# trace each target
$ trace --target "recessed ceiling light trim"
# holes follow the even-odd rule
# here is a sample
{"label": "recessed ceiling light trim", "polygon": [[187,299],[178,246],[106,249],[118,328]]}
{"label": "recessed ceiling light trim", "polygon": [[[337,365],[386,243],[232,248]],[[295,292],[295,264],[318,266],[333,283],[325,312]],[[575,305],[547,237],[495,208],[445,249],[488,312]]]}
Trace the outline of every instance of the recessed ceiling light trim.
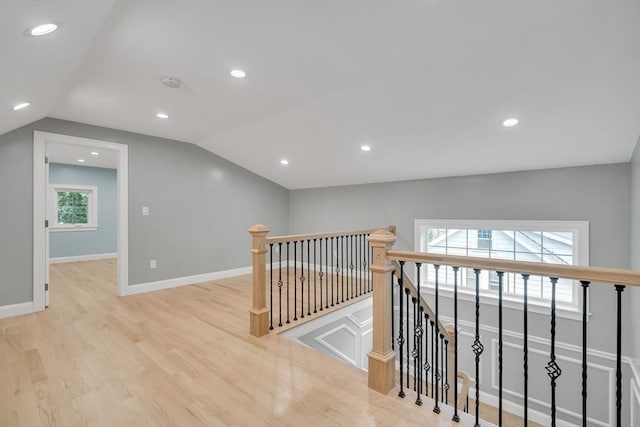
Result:
{"label": "recessed ceiling light trim", "polygon": [[14,111],[18,111],[21,110],[30,106],[30,103],[28,102],[21,102],[12,107],[13,112]]}
{"label": "recessed ceiling light trim", "polygon": [[167,119],[170,117],[165,113],[160,112],[156,114],[156,117],[160,119]]}
{"label": "recessed ceiling light trim", "polygon": [[27,28],[24,33],[24,35],[29,36],[38,37],[53,33],[55,31],[60,27],[54,23],[45,23]]}
{"label": "recessed ceiling light trim", "polygon": [[235,78],[241,79],[246,77],[246,73],[244,70],[238,69],[233,69],[230,71],[230,75]]}
{"label": "recessed ceiling light trim", "polygon": [[364,144],[366,145],[362,145],[360,148],[362,151],[367,152],[371,151],[371,147],[372,146]]}
{"label": "recessed ceiling light trim", "polygon": [[99,152],[93,151],[90,153],[92,156],[99,156],[100,154]]}
{"label": "recessed ceiling light trim", "polygon": [[280,162],[281,164],[287,166],[285,165],[289,165],[289,161],[286,159],[281,159]]}
{"label": "recessed ceiling light trim", "polygon": [[77,162],[81,163],[85,163],[85,160],[83,159],[77,159]]}
{"label": "recessed ceiling light trim", "polygon": [[502,123],[503,126],[506,127],[513,127],[517,125],[518,125],[519,121],[517,118],[506,118]]}

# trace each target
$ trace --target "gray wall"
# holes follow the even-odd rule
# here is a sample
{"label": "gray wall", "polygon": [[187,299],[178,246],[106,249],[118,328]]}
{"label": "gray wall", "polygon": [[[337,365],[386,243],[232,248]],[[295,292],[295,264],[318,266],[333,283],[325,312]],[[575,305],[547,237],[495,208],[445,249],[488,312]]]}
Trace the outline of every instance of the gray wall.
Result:
{"label": "gray wall", "polygon": [[50,233],[50,258],[113,253],[117,252],[117,170],[113,169],[51,163],[49,169],[49,184],[89,185],[97,187],[97,208],[98,229],[86,231],[56,231]]}
{"label": "gray wall", "polygon": [[[630,247],[631,255],[631,269],[640,270],[640,138],[636,145],[631,164],[631,243]],[[630,289],[632,311],[630,331],[636,331],[633,335],[633,346],[631,356],[636,359],[636,363],[640,366],[640,337],[637,332],[640,331],[640,301],[640,288]]]}
{"label": "gray wall", "polygon": [[[288,227],[288,191],[283,188],[193,144],[61,120],[47,118],[0,136],[0,222],[6,225],[0,245],[0,306],[32,301],[33,131],[37,130],[128,144],[129,151],[129,284],[135,284],[249,266],[251,262],[249,250],[250,242],[247,228],[258,222],[268,224],[275,234],[285,234]],[[151,216],[141,216],[141,206],[150,206]],[[157,259],[157,270],[149,270],[149,259]]]}
{"label": "gray wall", "polygon": [[[590,224],[590,265],[629,268],[630,164],[608,165],[437,179],[301,190],[290,191],[290,233],[384,226],[394,223],[398,228],[397,249],[413,250],[414,219],[588,220]],[[615,344],[611,331],[615,330],[615,294],[608,286],[593,286],[591,292],[591,320],[589,324],[590,347],[611,352]],[[558,340],[577,345],[581,336],[580,322],[564,319],[559,319]],[[543,337],[549,337],[549,316],[530,314],[532,334]],[[521,331],[521,312],[507,310],[505,322],[515,331]],[[473,306],[468,302],[461,302],[462,319],[472,320]],[[497,326],[497,316],[487,316],[482,319],[486,325]],[[485,306],[484,313],[495,313],[495,307]],[[625,299],[625,316],[629,316],[628,304]],[[444,304],[445,312],[451,308]]]}

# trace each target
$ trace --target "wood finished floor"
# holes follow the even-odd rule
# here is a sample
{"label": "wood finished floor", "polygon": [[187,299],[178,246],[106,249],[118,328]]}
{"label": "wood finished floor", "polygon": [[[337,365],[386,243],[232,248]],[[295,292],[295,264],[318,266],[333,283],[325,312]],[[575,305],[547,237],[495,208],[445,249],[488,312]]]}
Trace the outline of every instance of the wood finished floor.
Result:
{"label": "wood finished floor", "polygon": [[51,307],[41,313],[0,320],[0,426],[263,426],[414,426],[472,426],[472,417],[462,413],[462,423],[451,422],[451,410],[445,407],[439,416],[431,413],[432,402],[427,399],[421,408],[413,404],[413,399],[398,399],[393,390],[387,397],[368,389],[366,373],[274,334],[259,339],[248,335],[248,309],[250,302],[250,276],[245,276],[122,298],[115,296],[115,261],[109,260],[51,265]]}

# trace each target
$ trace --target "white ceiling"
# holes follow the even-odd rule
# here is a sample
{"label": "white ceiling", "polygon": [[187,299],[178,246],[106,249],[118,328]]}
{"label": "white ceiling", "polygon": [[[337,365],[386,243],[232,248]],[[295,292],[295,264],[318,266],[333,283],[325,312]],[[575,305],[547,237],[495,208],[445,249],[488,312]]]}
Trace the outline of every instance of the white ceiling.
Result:
{"label": "white ceiling", "polygon": [[[61,118],[193,142],[288,188],[300,188],[629,161],[640,131],[640,1],[427,1],[235,1],[4,1],[0,1],[0,54],[3,60],[0,83],[0,134],[44,116]],[[57,32],[40,38],[23,37],[24,29],[36,23],[53,20],[61,25]],[[172,90],[159,84],[162,76],[178,76],[185,86]],[[244,68],[248,77],[239,81],[228,76],[230,68]],[[521,120],[516,128],[502,128],[501,121],[513,115]],[[25,98],[33,105],[15,113],[9,107]],[[154,117],[158,110],[171,116],[163,121]],[[374,147],[368,154],[359,150],[364,142]],[[278,162],[283,157],[291,162],[286,168]]]}
{"label": "white ceiling", "polygon": [[[47,142],[46,153],[50,163],[58,163],[89,167],[99,167],[104,168],[117,169],[118,165],[118,152],[115,150],[91,148],[89,147],[53,142]],[[86,161],[84,162],[78,162],[78,158]],[[98,155],[91,155],[92,152],[98,153]]]}

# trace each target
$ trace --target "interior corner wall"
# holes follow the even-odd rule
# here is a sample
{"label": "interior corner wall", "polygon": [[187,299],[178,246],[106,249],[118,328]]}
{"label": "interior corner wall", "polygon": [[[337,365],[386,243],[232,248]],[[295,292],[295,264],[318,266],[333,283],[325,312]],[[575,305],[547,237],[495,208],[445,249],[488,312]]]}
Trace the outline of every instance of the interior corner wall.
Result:
{"label": "interior corner wall", "polygon": [[[290,233],[299,233],[380,227],[392,224],[398,226],[398,240],[394,248],[404,250],[414,250],[414,219],[587,220],[590,225],[590,263],[594,266],[629,268],[630,178],[630,165],[627,163],[496,174],[336,187],[290,191]],[[605,304],[591,304],[591,320],[589,324],[589,347],[611,352],[614,347],[610,331],[615,330],[615,293],[607,286],[592,286],[590,293],[591,301],[611,301]],[[564,342],[578,344],[581,333],[580,322],[561,318],[557,337]],[[549,316],[530,313],[532,334],[542,337],[549,337]],[[514,332],[521,328],[521,312],[506,310],[506,324],[513,325]],[[472,303],[460,301],[463,317],[473,313]],[[497,320],[490,315],[487,324],[494,327]],[[629,306],[625,299],[625,316],[629,315]],[[496,309],[486,305],[486,311]]]}
{"label": "interior corner wall", "polygon": [[[5,225],[0,243],[0,306],[33,301],[33,134],[35,130],[107,141],[128,145],[129,163],[129,285],[251,266],[249,227],[256,223],[269,224],[273,234],[286,234],[288,226],[288,190],[193,144],[68,121],[46,118],[0,136],[0,222]],[[157,269],[149,270],[149,259],[157,259]],[[142,206],[150,207],[150,216],[141,216]]]}
{"label": "interior corner wall", "polygon": [[[631,162],[631,222],[631,234],[630,251],[631,255],[630,268],[640,271],[640,137],[634,151]],[[631,357],[635,359],[636,364],[640,366],[640,337],[638,333],[640,330],[640,299],[640,288],[634,288],[629,290],[631,296],[630,303],[633,308],[631,311],[631,323],[629,329],[633,334]]]}

